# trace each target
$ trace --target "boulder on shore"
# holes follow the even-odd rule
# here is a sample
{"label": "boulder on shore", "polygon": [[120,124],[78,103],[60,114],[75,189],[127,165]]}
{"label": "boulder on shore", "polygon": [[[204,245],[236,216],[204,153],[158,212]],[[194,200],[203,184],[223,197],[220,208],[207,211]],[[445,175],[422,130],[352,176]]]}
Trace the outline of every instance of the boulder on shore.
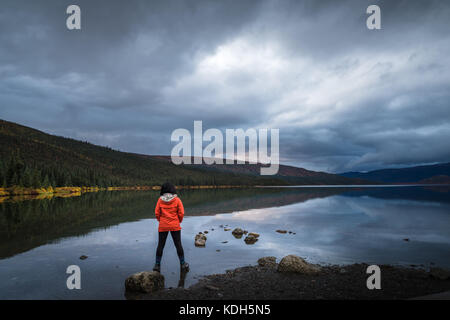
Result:
{"label": "boulder on shore", "polygon": [[206,244],[207,237],[204,234],[200,233],[195,236],[195,246],[200,247],[204,247]]}
{"label": "boulder on shore", "polygon": [[276,267],[276,257],[272,256],[266,256],[268,257],[263,257],[257,260],[259,266],[264,267]]}
{"label": "boulder on shore", "polygon": [[292,273],[314,274],[320,272],[320,267],[312,264],[307,263],[305,260],[295,255],[288,255],[283,258],[278,265],[277,272]]}
{"label": "boulder on shore", "polygon": [[164,276],[158,272],[154,271],[145,271],[136,273],[128,277],[125,281],[125,285],[126,291],[131,292],[149,293],[154,292],[160,290],[164,288]]}

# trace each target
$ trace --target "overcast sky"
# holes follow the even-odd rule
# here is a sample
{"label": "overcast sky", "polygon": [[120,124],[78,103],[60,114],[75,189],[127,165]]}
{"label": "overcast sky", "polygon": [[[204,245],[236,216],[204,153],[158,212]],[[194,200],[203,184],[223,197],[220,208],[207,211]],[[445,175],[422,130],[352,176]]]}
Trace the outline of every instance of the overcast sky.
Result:
{"label": "overcast sky", "polygon": [[[374,1],[312,1],[233,1],[192,0],[186,1],[10,0],[2,0],[0,6],[0,118],[33,127],[50,133],[79,139],[125,151],[149,154],[169,154],[175,144],[170,141],[171,132],[178,127],[193,130],[193,120],[203,120],[203,128],[280,128],[280,162],[310,169],[337,172],[450,161],[450,1]],[[66,7],[78,3],[82,12],[82,31],[69,31],[66,27]],[[366,26],[366,9],[372,3],[381,7],[381,30],[368,30]]]}

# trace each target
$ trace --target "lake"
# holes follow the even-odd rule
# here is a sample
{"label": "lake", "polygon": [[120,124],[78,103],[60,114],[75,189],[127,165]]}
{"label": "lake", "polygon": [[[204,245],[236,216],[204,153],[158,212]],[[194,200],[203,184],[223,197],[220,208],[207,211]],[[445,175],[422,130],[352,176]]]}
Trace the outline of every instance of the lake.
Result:
{"label": "lake", "polygon": [[[179,262],[170,235],[167,241],[162,262],[162,273],[166,279],[166,287],[190,286],[203,275],[222,272],[236,267],[255,264],[258,258],[271,255],[280,259],[287,254],[296,254],[313,263],[330,264],[344,264],[363,262],[373,264],[418,265],[426,268],[432,265],[450,268],[450,187],[417,186],[399,187],[331,187],[309,187],[230,189],[182,190],[179,195],[183,201],[186,212],[182,227],[182,238],[186,259],[192,267],[183,283],[179,283]],[[19,202],[5,201],[0,204],[0,299],[124,299],[124,280],[132,273],[152,269],[157,242],[157,222],[154,215],[154,209],[159,193],[152,191],[116,191],[83,194],[79,197],[23,201]],[[81,290],[68,290],[66,286],[68,265],[78,265],[81,269]],[[252,245],[245,244],[243,238],[237,239],[230,233],[235,226],[260,234],[259,241]],[[209,230],[206,248],[194,247],[195,233]],[[284,229],[293,233],[279,234],[276,229]],[[82,255],[89,256],[84,260],[78,259]],[[232,229],[226,232],[222,226]]]}

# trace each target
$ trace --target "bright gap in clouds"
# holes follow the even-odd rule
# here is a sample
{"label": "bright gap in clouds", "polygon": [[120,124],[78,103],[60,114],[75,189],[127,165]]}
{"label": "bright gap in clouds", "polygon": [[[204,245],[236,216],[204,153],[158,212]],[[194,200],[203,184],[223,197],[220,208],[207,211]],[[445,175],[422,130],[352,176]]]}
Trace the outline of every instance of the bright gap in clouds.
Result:
{"label": "bright gap in clouds", "polygon": [[[387,50],[379,53],[364,53],[343,55],[323,61],[297,55],[293,56],[286,53],[281,45],[275,42],[259,42],[241,37],[218,46],[211,54],[197,55],[192,73],[178,79],[171,86],[164,88],[164,100],[168,105],[181,104],[194,113],[204,114],[242,115],[246,117],[256,116],[257,121],[251,126],[262,128],[279,128],[281,136],[281,149],[283,142],[283,129],[294,130],[320,143],[338,142],[352,135],[359,135],[362,142],[384,131],[389,136],[390,129],[384,128],[391,115],[398,123],[394,123],[396,131],[407,132],[410,128],[401,128],[405,125],[395,112],[406,112],[416,106],[417,97],[410,94],[416,90],[423,90],[424,81],[430,86],[440,87],[450,80],[446,74],[436,78],[435,73],[427,72],[417,73],[416,70],[430,62],[433,52],[416,50],[413,54],[410,49],[391,51]],[[360,157],[347,159],[347,165],[363,165],[366,159],[377,159],[376,153],[372,152]],[[301,165],[306,163],[307,168],[326,170],[345,169],[345,166],[341,168],[325,167],[309,162],[304,162],[300,160],[291,164]],[[307,147],[298,151],[306,155],[311,152]],[[242,105],[242,101],[251,101],[259,105]],[[364,142],[359,147],[356,142],[355,148],[364,148]],[[201,94],[192,96],[192,92],[201,92]],[[418,127],[418,133],[426,129]],[[281,154],[281,159],[289,159]],[[365,128],[364,132],[357,128]]]}

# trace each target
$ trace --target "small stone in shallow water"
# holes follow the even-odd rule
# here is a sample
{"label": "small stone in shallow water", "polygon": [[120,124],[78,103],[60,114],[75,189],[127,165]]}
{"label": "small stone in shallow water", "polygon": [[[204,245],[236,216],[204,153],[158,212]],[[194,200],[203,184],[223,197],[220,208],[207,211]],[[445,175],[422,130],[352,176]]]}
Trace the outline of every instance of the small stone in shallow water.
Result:
{"label": "small stone in shallow water", "polygon": [[288,233],[287,232],[287,230],[282,230],[278,229],[278,230],[275,231],[282,234]]}
{"label": "small stone in shallow water", "polygon": [[200,247],[204,247],[206,243],[207,237],[203,234],[200,233],[195,236],[195,246]]}
{"label": "small stone in shallow water", "polygon": [[253,244],[258,241],[258,238],[249,234],[244,240],[246,244]]}
{"label": "small stone in shallow water", "polygon": [[208,232],[207,230],[202,233],[206,234],[208,233]]}
{"label": "small stone in shallow water", "polygon": [[224,242],[224,244],[229,242],[227,241],[222,241],[223,244]]}
{"label": "small stone in shallow water", "polygon": [[238,239],[239,239],[243,236],[244,232],[245,231],[240,228],[235,228],[232,232],[233,236]]}
{"label": "small stone in shallow water", "polygon": [[243,235],[244,233],[244,231],[240,228],[235,228],[232,232],[233,235]]}
{"label": "small stone in shallow water", "polygon": [[200,247],[204,247],[206,245],[206,241],[202,239],[197,239],[199,240],[195,240],[195,246]]}
{"label": "small stone in shallow water", "polygon": [[408,239],[410,238],[404,238],[403,240],[407,242],[411,241]]}
{"label": "small stone in shallow water", "polygon": [[224,228],[224,231],[230,231],[232,229],[228,228]]}
{"label": "small stone in shallow water", "polygon": [[85,255],[81,255],[79,258],[79,259],[84,260],[88,258],[89,257]]}

